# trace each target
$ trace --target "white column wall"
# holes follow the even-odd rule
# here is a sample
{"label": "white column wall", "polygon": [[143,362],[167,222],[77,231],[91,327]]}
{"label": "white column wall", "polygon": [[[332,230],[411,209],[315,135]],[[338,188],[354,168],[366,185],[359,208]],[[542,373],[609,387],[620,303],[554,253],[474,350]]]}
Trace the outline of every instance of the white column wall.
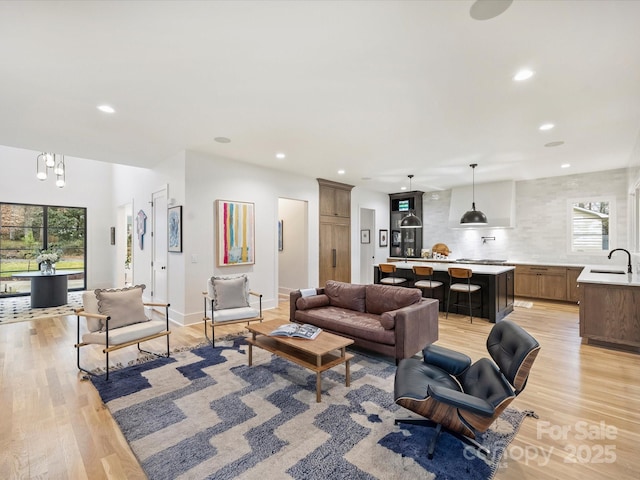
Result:
{"label": "white column wall", "polygon": [[[239,162],[222,157],[187,151],[186,156],[186,167],[185,182],[187,186],[183,214],[184,229],[183,234],[185,269],[185,301],[184,324],[201,321],[203,310],[202,291],[206,289],[206,281],[213,275],[229,275],[245,273],[249,276],[251,288],[263,294],[263,309],[277,306],[278,286],[277,241],[278,197],[308,201],[308,257],[300,260],[308,263],[308,285],[317,285],[318,273],[318,223],[318,185],[315,179]],[[214,205],[216,199],[250,202],[255,203],[255,265],[220,267],[215,265]]]}

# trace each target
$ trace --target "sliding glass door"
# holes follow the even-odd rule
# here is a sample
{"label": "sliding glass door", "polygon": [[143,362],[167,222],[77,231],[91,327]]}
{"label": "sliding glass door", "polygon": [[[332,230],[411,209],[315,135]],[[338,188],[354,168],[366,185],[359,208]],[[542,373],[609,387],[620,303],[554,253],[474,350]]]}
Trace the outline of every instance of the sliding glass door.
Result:
{"label": "sliding glass door", "polygon": [[12,277],[16,273],[39,271],[40,267],[36,257],[44,249],[54,249],[61,252],[60,259],[56,264],[56,270],[75,270],[81,272],[68,277],[69,290],[82,290],[86,288],[86,208],[6,203],[0,203],[0,297],[24,295],[30,295],[30,282],[28,278]]}

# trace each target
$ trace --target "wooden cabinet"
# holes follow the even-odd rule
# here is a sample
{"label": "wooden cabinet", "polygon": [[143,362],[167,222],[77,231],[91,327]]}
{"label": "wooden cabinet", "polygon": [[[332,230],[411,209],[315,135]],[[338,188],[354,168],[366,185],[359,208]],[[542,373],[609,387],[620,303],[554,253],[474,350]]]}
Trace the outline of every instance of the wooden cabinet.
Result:
{"label": "wooden cabinet", "polygon": [[351,261],[350,250],[351,228],[350,220],[351,202],[351,190],[353,186],[318,178],[319,188],[319,286],[323,287],[327,280],[336,280],[346,282],[351,282]]}
{"label": "wooden cabinet", "polygon": [[556,300],[567,300],[567,276],[566,267],[527,265],[516,265],[515,294],[519,296]]}
{"label": "wooden cabinet", "polygon": [[580,317],[580,335],[586,343],[595,344],[612,345],[619,348],[626,347],[637,353],[640,352],[640,308],[640,287],[631,286],[585,283],[580,283],[581,292],[579,313]]}
{"label": "wooden cabinet", "polygon": [[579,287],[577,279],[583,269],[582,267],[567,267],[566,272],[566,280],[567,284],[566,288],[568,301],[578,303],[580,299],[579,296]]}
{"label": "wooden cabinet", "polygon": [[319,195],[319,201],[320,215],[323,216],[350,218],[351,207],[350,194],[353,187],[343,184],[322,179],[318,179],[320,192]]}
{"label": "wooden cabinet", "polygon": [[327,280],[336,280],[350,283],[350,225],[346,224],[336,224],[320,222],[320,285],[324,286]]}

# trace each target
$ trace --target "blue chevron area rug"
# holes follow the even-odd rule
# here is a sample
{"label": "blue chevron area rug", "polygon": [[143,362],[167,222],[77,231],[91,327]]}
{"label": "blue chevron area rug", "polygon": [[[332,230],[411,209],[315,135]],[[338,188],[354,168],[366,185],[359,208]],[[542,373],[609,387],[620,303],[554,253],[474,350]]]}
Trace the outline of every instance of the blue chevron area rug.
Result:
{"label": "blue chevron area rug", "polygon": [[312,479],[488,479],[494,476],[505,450],[517,432],[525,414],[509,408],[478,440],[493,452],[491,460],[476,456],[457,438],[442,432],[432,461],[426,458],[426,447],[435,429],[409,425],[394,425],[394,418],[409,413],[393,402],[395,364],[357,352],[351,363],[351,387],[345,387],[344,365],[322,373],[322,403],[316,403],[315,373],[307,370],[258,348],[253,349],[253,367],[248,367],[247,348],[243,337],[226,341],[216,341],[216,349],[209,345],[175,353],[169,358],[161,358],[112,371],[108,383],[101,375],[90,378],[118,424],[149,479]]}

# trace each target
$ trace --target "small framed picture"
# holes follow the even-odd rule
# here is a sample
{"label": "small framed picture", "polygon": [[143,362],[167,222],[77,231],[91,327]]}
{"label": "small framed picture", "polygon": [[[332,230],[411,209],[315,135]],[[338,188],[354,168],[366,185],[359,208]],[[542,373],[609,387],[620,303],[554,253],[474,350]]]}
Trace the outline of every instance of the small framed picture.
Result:
{"label": "small framed picture", "polygon": [[168,208],[168,252],[182,252],[182,205]]}
{"label": "small framed picture", "polygon": [[388,230],[384,229],[385,230],[380,229],[382,230],[379,230],[379,247],[387,247],[388,245]]}
{"label": "small framed picture", "polygon": [[364,244],[369,244],[370,242],[370,230],[368,229],[365,229],[361,230],[361,243]]}
{"label": "small framed picture", "polygon": [[391,243],[392,241],[392,246],[400,246],[401,240],[401,234],[400,230],[392,230],[392,236]]}

